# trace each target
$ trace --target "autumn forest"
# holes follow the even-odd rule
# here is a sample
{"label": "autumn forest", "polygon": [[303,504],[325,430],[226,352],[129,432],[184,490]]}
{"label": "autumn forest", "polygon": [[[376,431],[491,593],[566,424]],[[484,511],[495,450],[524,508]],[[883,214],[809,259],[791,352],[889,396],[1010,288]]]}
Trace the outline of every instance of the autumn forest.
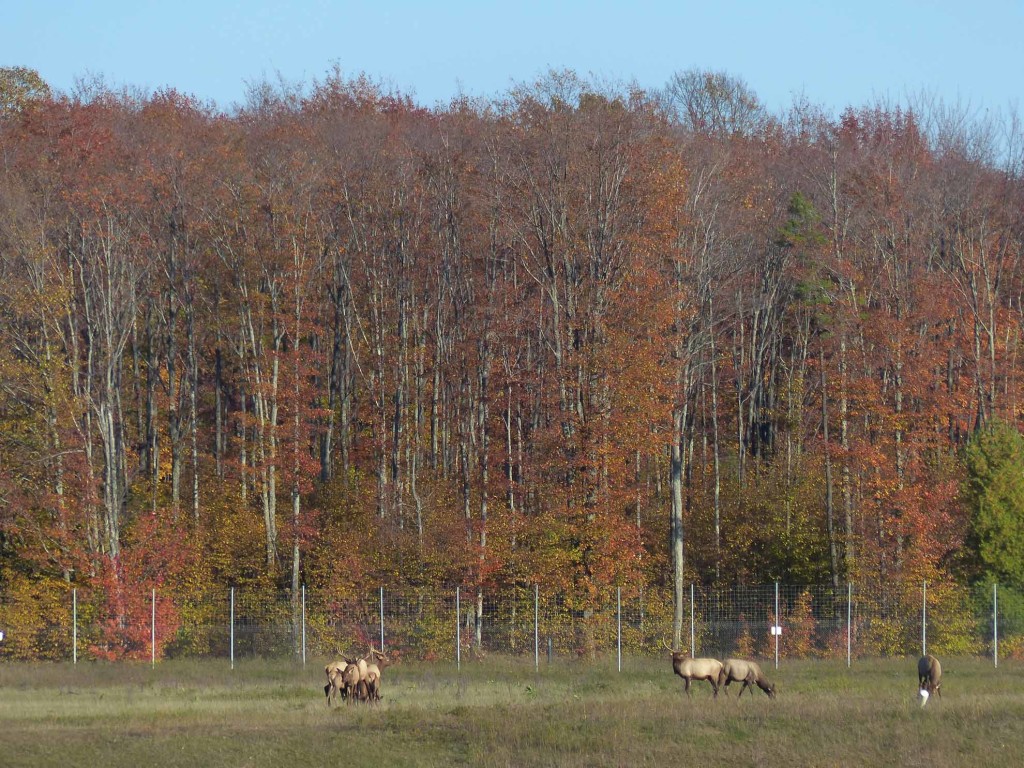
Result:
{"label": "autumn forest", "polygon": [[1018,425],[1024,405],[1024,182],[1016,124],[976,119],[936,102],[852,106],[837,117],[804,102],[772,115],[741,80],[715,72],[681,72],[659,91],[594,82],[571,72],[553,72],[488,100],[459,99],[430,109],[368,77],[332,72],[308,85],[252,85],[245,104],[226,112],[170,89],[144,94],[94,83],[60,94],[9,68],[0,87],[0,591],[8,600],[65,601],[70,586],[91,590],[111,618],[125,589],[161,588],[183,604],[231,584],[296,595],[301,584],[342,593],[383,584],[501,586],[542,582],[586,594],[610,585],[646,585],[679,595],[684,584],[836,584],[980,579],[964,454],[974,435],[996,424]]}

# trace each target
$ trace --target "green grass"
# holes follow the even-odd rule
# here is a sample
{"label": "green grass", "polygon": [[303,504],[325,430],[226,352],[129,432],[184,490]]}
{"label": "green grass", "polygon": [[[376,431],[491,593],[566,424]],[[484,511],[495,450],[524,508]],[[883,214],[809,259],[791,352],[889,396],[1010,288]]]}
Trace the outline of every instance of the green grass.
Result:
{"label": "green grass", "polygon": [[611,660],[594,664],[561,660],[535,673],[532,660],[494,659],[464,665],[460,676],[451,665],[406,663],[385,669],[384,701],[380,705],[325,707],[322,661],[306,666],[256,661],[240,662],[233,671],[221,661],[163,662],[153,669],[146,665],[88,663],[76,665],[0,664],[0,766],[211,766],[549,766],[776,765],[780,766],[893,765],[904,766],[1019,765],[1024,751],[1024,693],[1019,685],[1024,668],[1008,662],[995,671],[987,661],[975,659],[944,659],[943,696],[920,708],[916,699],[916,660],[856,661],[852,671],[832,662],[784,662],[778,673],[765,663],[769,678],[778,683],[779,698],[771,702],[759,691],[738,701],[734,694],[713,701],[707,683],[697,683],[688,701],[667,659],[629,659],[619,674]]}

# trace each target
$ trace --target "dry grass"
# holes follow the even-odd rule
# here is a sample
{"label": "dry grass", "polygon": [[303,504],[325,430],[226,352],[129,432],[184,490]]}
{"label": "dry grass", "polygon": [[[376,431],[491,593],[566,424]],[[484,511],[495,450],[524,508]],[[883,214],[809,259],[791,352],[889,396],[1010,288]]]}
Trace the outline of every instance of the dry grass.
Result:
{"label": "dry grass", "polygon": [[996,671],[984,660],[944,660],[944,695],[921,710],[916,699],[916,660],[859,661],[852,672],[828,662],[785,662],[779,672],[763,666],[779,687],[779,699],[771,702],[758,690],[753,697],[712,699],[707,683],[698,683],[689,701],[666,659],[630,659],[621,675],[611,662],[588,664],[560,661],[535,673],[531,660],[501,659],[465,665],[460,676],[449,665],[405,664],[385,670],[385,700],[380,706],[325,707],[322,664],[242,663],[232,672],[224,662],[167,662],[156,665],[0,665],[0,766],[179,766],[383,765],[566,766],[703,764],[803,766],[876,765],[1018,765],[1024,750],[1024,692],[1019,689],[1022,667],[1007,664]]}

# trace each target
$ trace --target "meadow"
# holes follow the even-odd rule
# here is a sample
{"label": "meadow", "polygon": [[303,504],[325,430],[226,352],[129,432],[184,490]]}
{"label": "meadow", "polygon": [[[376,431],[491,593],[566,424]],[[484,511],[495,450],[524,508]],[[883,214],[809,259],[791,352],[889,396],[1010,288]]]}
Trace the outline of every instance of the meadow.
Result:
{"label": "meadow", "polygon": [[780,695],[772,702],[760,691],[737,701],[735,684],[715,701],[707,683],[696,683],[689,701],[666,658],[630,658],[616,671],[614,659],[586,662],[557,659],[535,671],[532,659],[492,658],[463,664],[461,673],[450,664],[404,662],[384,670],[384,701],[375,706],[325,706],[323,659],[301,664],[253,660],[237,662],[233,671],[225,661],[167,661],[156,664],[0,664],[0,766],[276,766],[640,766],[726,764],[733,766],[906,766],[1019,765],[1024,751],[1024,665],[1007,661],[996,670],[984,659],[944,659],[943,695],[921,708],[916,697],[916,659],[860,660],[849,671],[843,662],[784,661],[779,671],[763,664]]}

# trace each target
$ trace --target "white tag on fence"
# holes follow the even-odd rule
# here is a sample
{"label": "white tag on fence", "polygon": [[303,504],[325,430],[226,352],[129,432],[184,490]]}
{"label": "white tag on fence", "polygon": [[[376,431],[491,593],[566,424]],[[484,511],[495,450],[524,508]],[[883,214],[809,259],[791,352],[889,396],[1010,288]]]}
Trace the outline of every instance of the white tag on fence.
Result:
{"label": "white tag on fence", "polygon": [[773,625],[770,630],[772,636],[781,635],[782,633],[782,627],[779,625]]}

